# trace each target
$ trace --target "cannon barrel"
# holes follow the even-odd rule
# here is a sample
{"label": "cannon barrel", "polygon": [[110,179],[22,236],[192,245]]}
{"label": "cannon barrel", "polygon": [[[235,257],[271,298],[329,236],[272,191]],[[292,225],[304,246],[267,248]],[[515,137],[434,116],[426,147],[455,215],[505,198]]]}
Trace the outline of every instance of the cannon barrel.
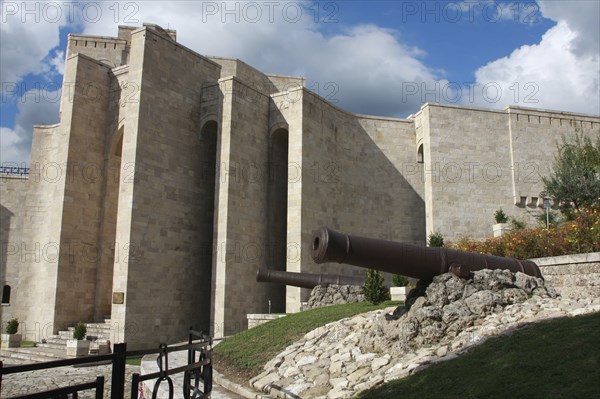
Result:
{"label": "cannon barrel", "polygon": [[364,285],[365,280],[364,277],[358,277],[338,275],[289,272],[260,268],[257,272],[257,282],[269,282],[282,284],[311,289],[319,285],[331,284],[342,285]]}
{"label": "cannon barrel", "polygon": [[465,265],[472,271],[487,269],[505,269],[515,272],[522,272],[535,277],[542,277],[539,267],[533,261],[479,254],[446,248],[428,247],[370,238],[348,235],[324,227],[313,234],[312,243],[312,258],[317,263],[336,262],[363,267],[419,279],[430,280],[435,276],[448,272],[453,265]]}

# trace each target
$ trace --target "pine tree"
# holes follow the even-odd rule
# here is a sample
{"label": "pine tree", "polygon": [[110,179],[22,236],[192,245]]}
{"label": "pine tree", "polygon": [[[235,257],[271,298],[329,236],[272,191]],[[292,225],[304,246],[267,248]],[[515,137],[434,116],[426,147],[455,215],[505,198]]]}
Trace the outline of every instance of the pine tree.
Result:
{"label": "pine tree", "polygon": [[382,273],[376,270],[370,269],[367,271],[365,283],[363,290],[366,301],[367,300],[373,304],[376,305],[384,301],[389,299],[389,291],[383,284],[384,279]]}

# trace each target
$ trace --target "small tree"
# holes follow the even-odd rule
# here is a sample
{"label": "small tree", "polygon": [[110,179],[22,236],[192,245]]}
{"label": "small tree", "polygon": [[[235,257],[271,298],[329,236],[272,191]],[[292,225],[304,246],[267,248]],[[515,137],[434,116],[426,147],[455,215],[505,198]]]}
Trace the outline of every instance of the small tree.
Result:
{"label": "small tree", "polygon": [[5,330],[7,334],[16,334],[18,330],[19,323],[17,318],[14,318],[8,321],[8,322]]}
{"label": "small tree", "polygon": [[382,273],[376,270],[369,269],[366,274],[365,284],[363,288],[363,292],[366,300],[367,300],[373,304],[376,305],[384,301],[389,299],[389,290],[386,289],[383,284],[384,279]]}
{"label": "small tree", "polygon": [[600,136],[598,136],[595,145],[591,139],[576,132],[574,140],[570,143],[563,136],[562,144],[558,149],[558,153],[555,157],[551,175],[547,177],[542,177],[545,188],[541,195],[561,202],[561,211],[567,216],[573,209],[578,213],[581,207],[588,207],[598,202],[600,195]]}
{"label": "small tree", "polygon": [[409,284],[409,280],[404,276],[396,274],[395,273],[392,277],[392,285],[396,287],[404,287],[408,285]]}
{"label": "small tree", "polygon": [[76,340],[81,340],[85,339],[87,333],[87,329],[85,324],[81,322],[79,322],[74,326],[73,337]]}
{"label": "small tree", "polygon": [[443,235],[439,232],[433,232],[435,233],[431,233],[428,237],[427,243],[429,247],[443,247],[444,245],[444,239]]}
{"label": "small tree", "polygon": [[514,230],[522,230],[526,228],[527,226],[525,222],[521,220],[519,220],[515,218],[511,218],[510,221],[511,228]]}
{"label": "small tree", "polygon": [[508,218],[507,216],[502,209],[503,208],[499,208],[495,213],[494,215],[496,223],[506,223],[508,222]]}

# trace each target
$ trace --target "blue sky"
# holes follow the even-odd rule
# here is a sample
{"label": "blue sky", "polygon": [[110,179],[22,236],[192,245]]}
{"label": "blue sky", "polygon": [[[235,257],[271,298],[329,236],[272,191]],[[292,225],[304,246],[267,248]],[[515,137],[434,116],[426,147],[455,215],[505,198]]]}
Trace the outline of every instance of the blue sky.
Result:
{"label": "blue sky", "polygon": [[0,107],[1,163],[29,163],[32,125],[58,123],[58,102],[67,33],[115,36],[119,25],[141,25],[143,21],[177,29],[179,42],[202,54],[239,58],[264,72],[306,77],[310,88],[349,111],[366,114],[405,117],[414,112],[426,101],[500,109],[512,104],[600,115],[599,77],[600,73],[600,2],[596,0],[552,1],[497,1],[479,0],[455,2],[443,1],[244,1],[170,1],[128,1],[20,2],[1,0],[0,71],[3,92]]}

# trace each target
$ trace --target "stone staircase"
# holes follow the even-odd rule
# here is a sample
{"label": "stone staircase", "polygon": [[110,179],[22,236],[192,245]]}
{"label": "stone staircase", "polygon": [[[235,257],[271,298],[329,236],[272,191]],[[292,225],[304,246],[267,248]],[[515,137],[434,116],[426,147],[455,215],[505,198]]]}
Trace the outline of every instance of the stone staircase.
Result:
{"label": "stone staircase", "polygon": [[[66,353],[66,349],[67,341],[72,339],[74,327],[69,327],[67,331],[59,331],[58,335],[53,335],[37,343],[35,347],[6,348],[0,349],[0,361],[3,361],[5,365],[12,365],[42,362],[67,358]],[[87,339],[91,341],[89,355],[110,353],[111,349],[110,341],[113,327],[110,319],[105,319],[104,323],[86,323],[87,333]]]}

